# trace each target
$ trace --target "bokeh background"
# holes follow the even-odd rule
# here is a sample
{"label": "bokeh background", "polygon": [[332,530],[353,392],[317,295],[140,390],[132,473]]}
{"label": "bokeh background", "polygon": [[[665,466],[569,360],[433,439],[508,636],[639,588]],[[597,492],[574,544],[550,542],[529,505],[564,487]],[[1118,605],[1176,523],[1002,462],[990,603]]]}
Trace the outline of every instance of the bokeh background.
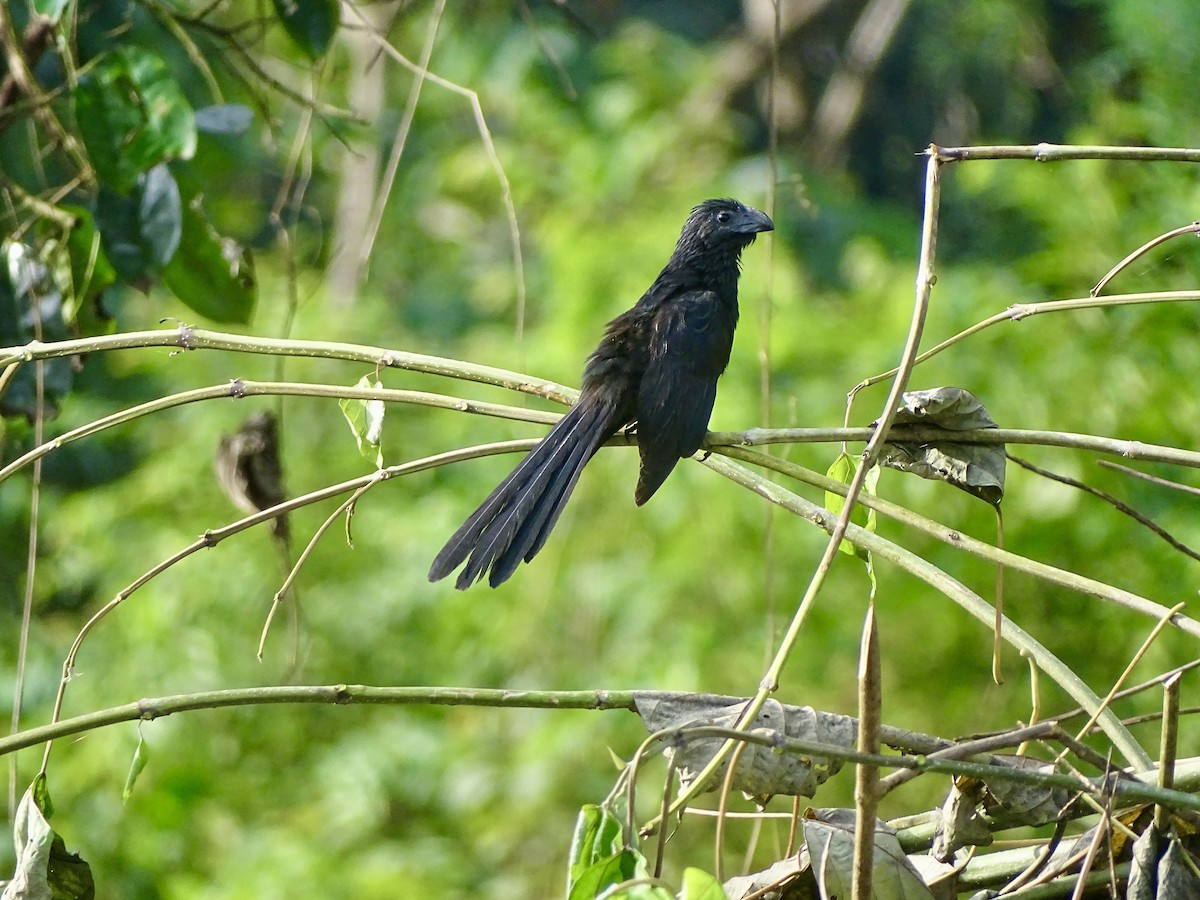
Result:
{"label": "bokeh background", "polygon": [[[895,365],[911,313],[926,145],[1056,142],[1194,147],[1200,139],[1200,20],[1188,0],[980,0],[781,0],[778,36],[771,2],[457,2],[440,11],[423,2],[344,5],[339,39],[318,68],[269,30],[255,58],[286,86],[363,115],[365,122],[313,115],[276,91],[265,110],[218,68],[226,99],[255,109],[255,124],[242,136],[203,136],[188,169],[218,230],[254,249],[261,294],[248,333],[364,343],[478,361],[573,385],[605,322],[634,302],[660,269],[692,204],[715,195],[773,207],[777,231],[744,254],[742,323],[711,428],[841,425],[850,387]],[[594,459],[547,548],[502,588],[457,592],[424,576],[440,544],[516,460],[494,457],[389,481],[358,502],[350,547],[339,524],[320,542],[301,573],[301,666],[290,672],[287,625],[277,622],[262,663],[254,657],[260,629],[283,572],[268,532],[259,528],[185,560],[135,594],[85,642],[63,711],[69,716],[146,697],[279,681],[568,689],[650,688],[752,694],[824,547],[824,534],[697,465],[683,463],[649,506],[634,508],[635,451],[613,448]],[[602,799],[644,734],[629,713],[378,707],[254,707],[183,714],[141,726],[150,760],[127,803],[120,796],[139,733],[126,724],[57,745],[49,772],[58,832],[93,865],[102,896],[160,898],[372,897],[525,898],[560,894],[577,808]],[[67,646],[86,618],[152,565],[238,515],[215,483],[212,460],[220,437],[273,398],[182,406],[63,448],[45,459],[23,723],[46,722]],[[1083,296],[1110,267],[1143,241],[1199,217],[1200,171],[1185,163],[964,163],[946,170],[929,345],[1015,303]],[[1193,306],[1161,304],[1051,315],[994,327],[917,368],[912,386],[960,385],[978,394],[1001,426],[1089,433],[1192,448],[1200,431],[1193,383],[1200,361]],[[990,632],[921,582],[880,565],[878,595],[887,723],[949,737],[1005,727],[1029,717],[1029,673],[1011,652],[1004,687],[990,681]],[[1007,548],[1171,604],[1194,599],[1197,564],[1098,500],[1013,469],[1004,506]],[[345,363],[156,349],[92,355],[50,434],[157,396],[241,377],[353,384],[371,368]],[[1084,596],[1010,575],[1006,610],[1103,694],[1154,623]],[[840,558],[781,682],[780,700],[853,714],[858,640],[870,584],[860,563]],[[296,495],[370,471],[335,402],[294,397],[281,404],[287,487]],[[367,18],[405,58],[418,60],[436,14],[429,71],[476,93],[517,211],[526,298],[522,317],[502,188],[467,95],[430,80],[423,84],[367,265],[359,257],[415,79],[358,26]],[[382,446],[389,464],[476,443],[542,434],[543,428],[423,408],[389,407]],[[0,485],[0,647],[7,698],[15,669],[30,512],[29,470]],[[1193,545],[1200,544],[1194,499],[1100,469],[1088,453],[1010,447],[1039,464],[1111,491]],[[80,33],[154,48],[202,107],[206,85],[150,2],[79,4]],[[879,492],[959,531],[994,541],[992,510],[951,488],[885,472]],[[1114,292],[1195,288],[1200,272],[1195,239],[1172,242],[1121,275]],[[879,530],[989,597],[994,567],[884,521]],[[122,330],[152,329],[165,316],[208,325],[159,287],[107,296]],[[553,408],[497,389],[388,370],[384,384]],[[668,849],[668,878],[684,864],[711,865],[712,822],[689,820]],[[1195,640],[1168,630],[1134,673],[1144,678],[1197,657]],[[946,783],[925,777],[887,800],[886,816],[935,806]],[[0,168],[18,182],[32,171],[18,128],[2,136]],[[824,472],[839,447],[812,443],[774,450]],[[33,445],[29,424],[8,419],[0,438],[5,463]],[[291,527],[302,545],[337,501],[296,513]],[[831,780],[816,806],[851,804],[852,773]],[[883,385],[860,395],[850,422],[863,425],[879,414]],[[753,860],[770,862],[788,832],[765,825]],[[222,3],[212,19],[230,26],[254,14],[253,4]],[[734,869],[751,841],[751,826],[738,823],[727,840]],[[286,245],[268,216],[282,187],[300,200],[283,208]],[[1044,681],[1043,715],[1075,706]],[[18,790],[36,773],[39,751],[18,756]],[[1159,708],[1153,692],[1120,707],[1128,715]],[[1195,480],[1186,470],[1144,466],[1162,477]],[[1136,731],[1154,749],[1157,727]]]}

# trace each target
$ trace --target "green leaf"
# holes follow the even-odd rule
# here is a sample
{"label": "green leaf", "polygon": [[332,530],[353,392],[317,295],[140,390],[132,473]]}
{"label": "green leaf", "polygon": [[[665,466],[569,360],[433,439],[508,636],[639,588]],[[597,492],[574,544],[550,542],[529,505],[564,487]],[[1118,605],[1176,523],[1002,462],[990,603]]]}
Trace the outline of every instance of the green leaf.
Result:
{"label": "green leaf", "polygon": [[[858,459],[843,451],[833,462],[826,473],[828,477],[848,486],[852,480],[858,464]],[[877,530],[877,519],[875,511],[857,503],[851,515],[851,522],[873,533]],[[825,507],[839,517],[845,506],[845,499],[842,495],[826,491],[824,499]],[[844,539],[839,547],[840,552],[860,558],[872,569],[870,554]],[[876,496],[879,470],[877,466],[867,473],[861,492],[871,496]]]}
{"label": "green leaf", "polygon": [[164,284],[189,308],[216,322],[245,324],[250,321],[257,299],[257,285],[249,252],[230,239],[223,238],[216,233],[202,211],[201,198],[197,196],[183,208],[180,246],[162,272]]}
{"label": "green leaf", "polygon": [[69,0],[33,0],[33,7],[36,13],[40,16],[50,20],[53,23],[57,23],[61,17],[68,4]]}
{"label": "green leaf", "polygon": [[150,752],[139,726],[138,733],[138,741],[122,792],[122,801],[128,801],[138,778],[148,763]]}
{"label": "green leaf", "polygon": [[117,274],[103,249],[100,232],[90,211],[81,206],[67,206],[62,209],[75,218],[75,224],[69,233],[65,242],[70,282],[70,294],[63,317],[73,324],[79,333],[85,336],[110,333],[115,329],[115,319],[103,305],[101,295],[117,281]]}
{"label": "green leaf", "polygon": [[138,178],[132,190],[124,195],[114,193],[102,187],[97,200],[96,223],[100,231],[104,251],[116,271],[125,282],[136,283],[149,273],[158,271],[170,261],[179,246],[182,233],[182,207],[178,187],[166,164],[157,166]]}
{"label": "green leaf", "polygon": [[[568,900],[591,900],[607,887],[630,879],[646,877],[648,873],[647,861],[636,849],[626,846],[622,821],[615,812],[601,805],[584,805],[578,815],[569,857]],[[660,897],[669,900],[670,895],[647,886],[629,892],[621,891],[620,897],[641,900]]]}
{"label": "green leaf", "polygon": [[[377,468],[383,468],[383,456],[381,446],[382,426],[385,413],[385,404],[380,400],[343,399],[338,403],[355,437],[360,453],[369,460],[373,461]],[[363,376],[354,387],[365,389],[382,389],[383,385],[377,378]]]}
{"label": "green leaf", "polygon": [[698,868],[690,867],[685,869],[683,877],[683,889],[680,895],[680,900],[727,900],[727,896],[721,884],[710,874]]}
{"label": "green leaf", "polygon": [[327,52],[339,23],[340,7],[338,0],[272,0],[276,12],[286,32],[299,49],[313,60],[320,59]]}
{"label": "green leaf", "polygon": [[573,884],[585,871],[599,860],[608,858],[623,848],[622,825],[612,813],[603,806],[589,804],[582,807],[577,819],[569,856],[569,884]]}
{"label": "green leaf", "polygon": [[196,148],[196,130],[194,114],[181,88],[161,59],[148,51],[133,46],[124,46],[103,57],[81,76],[73,94],[75,115],[81,138],[102,185],[120,194],[128,192],[142,174],[167,160],[191,158]]}
{"label": "green leaf", "polygon": [[572,884],[568,896],[569,900],[592,900],[605,888],[639,876],[640,870],[644,870],[644,859],[636,851],[625,849],[615,854],[598,860],[581,871]]}
{"label": "green leaf", "polygon": [[36,777],[30,788],[33,800],[36,804],[38,809],[47,819],[53,816],[54,810],[48,787],[48,778],[45,773],[40,773]]}

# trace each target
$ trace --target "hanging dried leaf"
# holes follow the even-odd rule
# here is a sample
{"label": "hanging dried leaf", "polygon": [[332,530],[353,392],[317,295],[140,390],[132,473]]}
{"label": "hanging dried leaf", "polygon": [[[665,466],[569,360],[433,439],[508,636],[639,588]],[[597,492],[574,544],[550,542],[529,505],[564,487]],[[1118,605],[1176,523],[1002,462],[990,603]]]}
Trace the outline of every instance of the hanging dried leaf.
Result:
{"label": "hanging dried leaf", "polygon": [[941,814],[930,851],[933,857],[944,862],[950,862],[958,849],[967,846],[989,846],[993,841],[993,836],[979,810],[984,788],[982,782],[969,778],[960,778],[955,780],[941,808]]}
{"label": "hanging dried leaf", "polygon": [[[270,412],[253,414],[245,420],[235,434],[221,436],[214,467],[219,482],[235,505],[249,513],[265,510],[286,500],[280,451],[277,420]],[[288,519],[286,514],[273,519],[273,535],[285,543],[289,536]]]}
{"label": "hanging dried leaf", "polygon": [[[885,442],[880,460],[883,465],[933,480],[945,481],[993,505],[999,505],[1003,496],[1006,459],[1004,444],[969,444],[953,441],[953,432],[998,427],[979,400],[963,388],[943,387],[905,393],[895,419],[896,439]],[[913,442],[902,440],[902,429],[907,424],[943,430],[948,434],[945,440]]]}
{"label": "hanging dried leaf", "polygon": [[[750,743],[741,755],[732,787],[761,802],[776,794],[812,797],[818,787],[842,767],[841,761],[782,752],[775,748]],[[647,692],[638,694],[637,709],[647,729],[652,732],[669,728],[683,729],[700,726],[733,727],[746,707],[748,700],[715,695]],[[810,707],[788,706],[769,699],[756,718],[751,729],[848,748],[855,746],[857,723],[854,718],[816,711]],[[673,757],[685,786],[701,772],[725,742],[719,737],[688,737],[683,735],[663,752]],[[715,790],[724,774],[724,767],[705,789]]]}

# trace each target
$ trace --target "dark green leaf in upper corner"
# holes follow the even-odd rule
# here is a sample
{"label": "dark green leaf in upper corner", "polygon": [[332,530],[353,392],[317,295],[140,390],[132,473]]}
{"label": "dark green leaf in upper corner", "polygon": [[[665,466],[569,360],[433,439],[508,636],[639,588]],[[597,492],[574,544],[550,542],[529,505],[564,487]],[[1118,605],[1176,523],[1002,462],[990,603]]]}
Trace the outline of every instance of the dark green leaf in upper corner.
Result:
{"label": "dark green leaf in upper corner", "polygon": [[246,324],[251,320],[257,297],[257,284],[249,251],[233,241],[217,234],[205,216],[201,207],[201,198],[197,196],[187,203],[182,212],[182,236],[179,248],[162,272],[163,282],[183,303],[196,312],[216,322]]}
{"label": "dark green leaf in upper corner", "polygon": [[160,164],[138,178],[132,190],[126,194],[119,194],[102,187],[98,197],[95,217],[102,239],[103,249],[114,268],[123,280],[135,285],[148,274],[159,271],[171,260],[180,244],[182,229],[182,207],[178,187],[167,166]]}
{"label": "dark green leaf in upper corner", "polygon": [[[1006,463],[1004,444],[971,444],[953,441],[954,432],[998,427],[981,402],[969,392],[961,388],[944,387],[905,393],[895,419],[895,439],[885,442],[880,461],[883,465],[928,479],[944,481],[993,505],[999,505],[1003,498]],[[946,440],[904,441],[901,430],[908,425],[939,429],[946,433]]]}
{"label": "dark green leaf in upper corner", "polygon": [[73,94],[74,111],[82,140],[101,183],[116,193],[126,193],[134,186],[139,176],[166,160],[191,158],[196,147],[196,129],[194,113],[181,88],[163,61],[154,54],[136,47],[124,46],[103,57],[81,76]]}
{"label": "dark green leaf in upper corner", "polygon": [[312,59],[320,59],[327,52],[339,23],[340,7],[338,0],[272,0],[275,10],[286,32],[299,49]]}

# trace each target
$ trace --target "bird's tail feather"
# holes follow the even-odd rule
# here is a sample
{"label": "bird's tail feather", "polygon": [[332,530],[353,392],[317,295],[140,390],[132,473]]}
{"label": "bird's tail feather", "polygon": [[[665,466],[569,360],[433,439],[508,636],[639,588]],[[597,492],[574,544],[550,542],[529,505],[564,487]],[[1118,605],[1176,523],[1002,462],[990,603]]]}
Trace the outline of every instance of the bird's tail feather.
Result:
{"label": "bird's tail feather", "polygon": [[522,462],[488,497],[449,540],[432,564],[429,574],[431,582],[443,578],[465,561],[466,565],[455,583],[460,590],[468,587],[490,570],[489,582],[494,588],[511,576],[522,559],[529,560],[541,549],[576,484],[583,467],[600,446],[614,432],[613,413],[607,404],[592,400],[576,404]]}

